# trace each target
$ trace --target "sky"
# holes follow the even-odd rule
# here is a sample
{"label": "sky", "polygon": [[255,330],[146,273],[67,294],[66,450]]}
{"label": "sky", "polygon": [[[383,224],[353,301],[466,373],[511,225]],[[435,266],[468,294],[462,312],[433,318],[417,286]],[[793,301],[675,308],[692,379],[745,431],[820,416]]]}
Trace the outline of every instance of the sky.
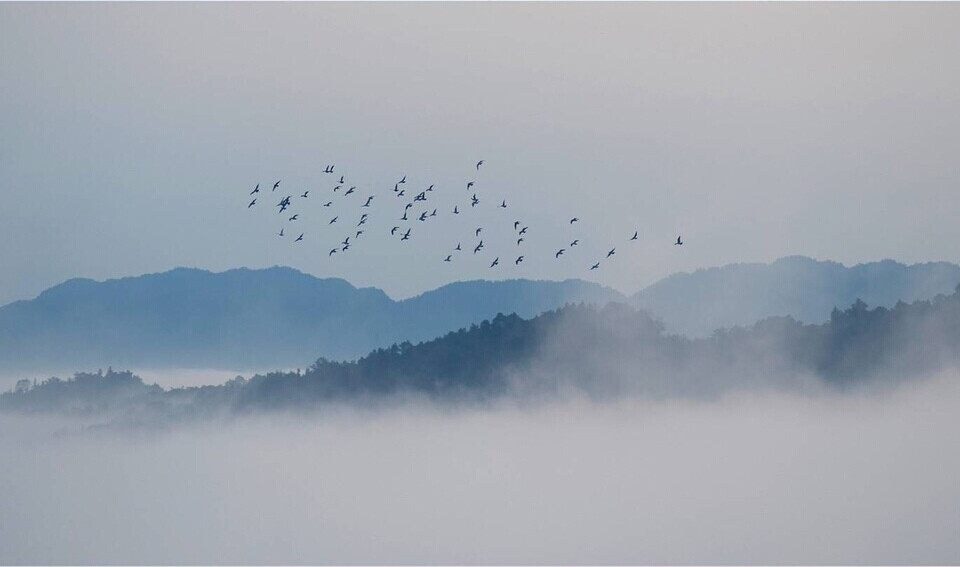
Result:
{"label": "sky", "polygon": [[[0,253],[0,304],[32,296],[70,277],[103,279],[189,266],[215,270],[286,265],[323,277],[341,277],[358,286],[377,286],[399,299],[463,278],[587,278],[631,293],[675,271],[801,254],[850,264],[887,258],[908,262],[960,259],[955,243],[960,239],[960,76],[955,71],[960,7],[955,4],[477,4],[305,4],[7,4],[0,5]],[[465,182],[475,180],[484,203],[471,219],[445,214],[404,245],[385,235],[394,218],[393,183],[406,174],[410,189],[435,184],[442,205],[467,197]],[[371,232],[347,254],[326,254],[345,235],[331,232],[319,200],[333,185],[322,169],[331,162],[363,196],[378,194]],[[248,194],[256,183],[268,188],[279,178],[286,194],[314,191],[293,231],[306,234],[298,245],[274,235],[285,222],[271,210],[274,194],[247,210]],[[442,258],[477,225],[487,225],[488,249],[483,260],[442,263]],[[527,262],[515,267],[511,220],[530,225]],[[553,251],[574,237],[583,239],[583,248],[554,262]],[[619,251],[597,271],[587,267],[615,245]],[[489,256],[503,254],[501,270],[488,269]],[[507,213],[492,206],[500,197],[509,200]],[[687,244],[671,246],[680,233]]]}

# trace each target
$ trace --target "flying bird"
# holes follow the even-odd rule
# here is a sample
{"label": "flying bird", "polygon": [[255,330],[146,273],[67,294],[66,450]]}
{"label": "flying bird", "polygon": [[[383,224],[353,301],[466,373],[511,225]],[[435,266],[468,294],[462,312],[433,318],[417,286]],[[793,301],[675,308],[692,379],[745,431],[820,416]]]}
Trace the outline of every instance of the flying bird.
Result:
{"label": "flying bird", "polygon": [[401,190],[397,193],[397,197],[401,197],[405,195],[405,190]]}
{"label": "flying bird", "polygon": [[473,252],[474,252],[475,255],[480,250],[483,248],[483,241],[481,240],[475,248]]}
{"label": "flying bird", "polygon": [[350,238],[349,236],[347,237],[342,242],[342,244],[345,246],[349,246],[349,242]]}
{"label": "flying bird", "polygon": [[278,234],[278,236],[283,237],[284,235],[284,230],[282,227],[281,230]]}
{"label": "flying bird", "polygon": [[256,202],[256,198],[255,198],[248,204],[248,208],[252,207]]}
{"label": "flying bird", "polygon": [[404,211],[407,211],[408,209],[413,207],[413,204],[411,203],[407,203],[405,206]]}
{"label": "flying bird", "polygon": [[334,167],[334,165],[327,165],[324,171],[324,173],[330,174],[328,173],[333,173]]}
{"label": "flying bird", "polygon": [[396,226],[392,228],[390,232],[391,236],[395,235],[396,231],[399,230],[400,227]]}
{"label": "flying bird", "polygon": [[482,227],[480,227],[475,230],[475,236],[477,236],[477,238],[482,231],[483,230]]}
{"label": "flying bird", "polygon": [[303,198],[308,198],[309,189],[300,196]]}
{"label": "flying bird", "polygon": [[405,174],[399,182],[397,183],[402,184],[406,183],[406,177]]}
{"label": "flying bird", "polygon": [[523,262],[525,256],[521,255],[515,260],[515,265],[518,265]]}
{"label": "flying bird", "polygon": [[576,216],[569,221],[570,224],[573,224],[579,221],[579,220]]}
{"label": "flying bird", "polygon": [[327,224],[332,224],[338,221],[338,216],[336,216]]}
{"label": "flying bird", "polygon": [[472,181],[467,183],[467,190],[469,190],[474,184],[474,182]]}
{"label": "flying bird", "polygon": [[614,248],[609,251],[608,252],[606,256],[608,258],[615,254],[615,248]]}
{"label": "flying bird", "polygon": [[428,192],[432,192],[433,190],[434,185],[432,184],[425,190]]}
{"label": "flying bird", "polygon": [[407,213],[406,210],[400,220],[407,221],[408,219]]}
{"label": "flying bird", "polygon": [[494,259],[490,266],[491,268],[497,266],[499,263],[499,257],[498,257]]}
{"label": "flying bird", "polygon": [[518,234],[521,235],[525,234],[527,231],[529,227],[527,225],[520,230]]}
{"label": "flying bird", "polygon": [[259,192],[259,184],[257,184],[255,188],[250,194],[251,195],[252,195]]}
{"label": "flying bird", "polygon": [[278,180],[273,186],[273,187],[272,191],[276,190],[276,187],[277,189],[280,183],[280,180]]}
{"label": "flying bird", "polygon": [[679,237],[678,235],[677,240],[674,244],[675,245],[683,245],[683,243],[680,236]]}
{"label": "flying bird", "polygon": [[475,194],[474,194],[471,199],[471,206],[474,207],[479,203],[479,201]]}
{"label": "flying bird", "polygon": [[479,160],[476,165],[476,169],[479,170],[480,166],[484,163],[484,160]]}
{"label": "flying bird", "polygon": [[458,242],[458,243],[455,249],[456,251],[460,251],[462,250],[461,245],[462,244]]}
{"label": "flying bird", "polygon": [[454,214],[460,214],[458,210],[458,206],[457,208],[456,204],[452,212]]}
{"label": "flying bird", "polygon": [[507,208],[505,201],[506,200],[503,200],[500,206],[502,208]]}
{"label": "flying bird", "polygon": [[296,242],[302,241],[303,239],[304,233],[301,233],[295,241]]}
{"label": "flying bird", "polygon": [[410,238],[411,230],[409,227],[402,237],[401,240],[407,240]]}
{"label": "flying bird", "polygon": [[518,247],[523,241],[524,243],[525,239],[521,237],[517,239],[517,243]]}
{"label": "flying bird", "polygon": [[326,207],[330,207],[332,205],[332,201],[329,201],[322,206]]}
{"label": "flying bird", "polygon": [[635,231],[634,235],[632,236],[630,240],[632,241],[634,240],[638,240],[638,231]]}
{"label": "flying bird", "polygon": [[597,263],[592,266],[591,266],[590,270],[595,270],[599,268],[600,264],[600,262],[597,262]]}
{"label": "flying bird", "polygon": [[355,189],[355,187],[351,187],[345,192],[344,196],[350,195],[350,194],[354,193]]}
{"label": "flying bird", "polygon": [[374,197],[372,195],[368,197],[364,205],[361,206],[365,207],[369,207]]}
{"label": "flying bird", "polygon": [[333,189],[334,192],[337,192],[341,187],[342,189],[342,185],[336,185]]}
{"label": "flying bird", "polygon": [[559,249],[555,254],[555,258],[559,258],[564,253],[565,249]]}
{"label": "flying bird", "polygon": [[516,231],[520,224],[520,221],[515,221],[513,227],[514,225],[514,230]]}
{"label": "flying bird", "polygon": [[298,220],[298,214],[295,214],[288,219],[290,221],[294,221]]}
{"label": "flying bird", "polygon": [[425,211],[421,213],[421,214],[418,218],[419,221],[425,221],[427,217],[427,212]]}
{"label": "flying bird", "polygon": [[452,256],[453,255],[447,255],[445,259],[443,260],[446,262],[451,262]]}
{"label": "flying bird", "polygon": [[429,216],[433,217],[436,216],[437,216],[437,209],[433,209],[433,210]]}
{"label": "flying bird", "polygon": [[357,238],[365,232],[362,230],[358,230],[356,233],[354,238],[356,239]]}
{"label": "flying bird", "polygon": [[573,247],[578,245],[580,240],[576,239],[570,243],[570,246]]}
{"label": "flying bird", "polygon": [[332,248],[328,254],[328,256],[331,256],[337,252],[339,250],[336,248],[333,249]]}
{"label": "flying bird", "polygon": [[344,181],[344,176],[341,176],[339,182],[341,184],[342,184],[346,181]]}

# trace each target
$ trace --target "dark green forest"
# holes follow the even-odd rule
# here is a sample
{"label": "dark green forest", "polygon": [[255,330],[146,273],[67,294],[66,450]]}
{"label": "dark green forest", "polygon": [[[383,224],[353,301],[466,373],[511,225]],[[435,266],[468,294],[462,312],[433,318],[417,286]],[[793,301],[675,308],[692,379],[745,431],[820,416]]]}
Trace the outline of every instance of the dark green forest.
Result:
{"label": "dark green forest", "polygon": [[510,396],[535,397],[574,391],[598,399],[627,395],[712,397],[737,388],[792,388],[815,383],[829,388],[848,389],[864,384],[901,381],[929,374],[960,363],[960,285],[954,293],[929,300],[872,309],[859,300],[845,310],[835,309],[826,324],[802,324],[789,317],[770,317],[751,326],[720,330],[708,338],[694,339],[665,333],[663,325],[642,311],[615,302],[601,308],[583,304],[569,305],[528,319],[506,314],[416,345],[406,342],[373,351],[356,361],[338,362],[320,359],[304,371],[271,373],[232,380],[224,385],[169,389],[146,384],[129,371],[78,373],[68,380],[52,378],[39,382],[21,380],[13,390],[0,395],[0,410],[19,412],[57,412],[91,414],[111,411],[189,416],[268,409],[310,408],[330,402],[375,402],[409,395],[439,401],[481,402]]}

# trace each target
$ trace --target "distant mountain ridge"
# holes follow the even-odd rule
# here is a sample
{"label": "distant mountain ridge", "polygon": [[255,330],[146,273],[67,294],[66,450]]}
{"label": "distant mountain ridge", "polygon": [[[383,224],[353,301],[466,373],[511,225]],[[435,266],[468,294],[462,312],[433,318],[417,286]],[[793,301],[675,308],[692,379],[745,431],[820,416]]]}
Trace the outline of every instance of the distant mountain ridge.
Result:
{"label": "distant mountain ridge", "polygon": [[899,301],[910,302],[932,298],[938,294],[951,294],[960,280],[960,266],[945,261],[907,265],[891,260],[860,264],[849,267],[830,261],[820,261],[800,256],[780,258],[769,264],[754,263],[734,264],[671,275],[636,293],[630,299],[631,305],[647,311],[664,322],[668,331],[694,337],[706,336],[721,327],[748,326],[763,318],[774,316],[790,316],[807,323],[822,323],[829,320],[832,310],[850,305],[858,299],[873,307],[892,307]]}
{"label": "distant mountain ridge", "polygon": [[0,308],[0,368],[23,371],[33,368],[106,366],[251,368],[307,366],[319,356],[335,359],[351,359],[396,342],[425,340],[506,312],[529,317],[569,302],[606,302],[625,299],[620,293],[596,284],[575,280],[559,282],[521,280],[458,282],[407,300],[395,301],[377,288],[357,288],[339,278],[320,279],[290,268],[276,267],[262,270],[238,269],[217,273],[184,267],[161,273],[96,282],[88,279],[73,279],[46,290],[33,300],[15,302]]}
{"label": "distant mountain ridge", "polygon": [[668,332],[703,337],[720,327],[747,326],[766,317],[788,315],[807,323],[825,323],[834,308],[851,305],[858,297],[871,306],[891,307],[898,301],[911,302],[951,293],[960,280],[960,266],[943,262],[907,266],[890,260],[851,267],[792,256],[767,264],[738,264],[672,275],[628,298],[614,290],[582,280],[550,281],[519,280],[458,282],[397,302],[377,288],[358,288],[341,279],[315,277],[290,268],[238,269],[217,273],[191,268],[104,281],[72,279],[45,291],[35,298],[0,307],[0,370],[20,372],[102,367],[259,369],[309,366],[318,356],[336,360],[352,359],[393,343],[425,341],[505,313],[527,318],[573,303],[628,302],[660,319]]}

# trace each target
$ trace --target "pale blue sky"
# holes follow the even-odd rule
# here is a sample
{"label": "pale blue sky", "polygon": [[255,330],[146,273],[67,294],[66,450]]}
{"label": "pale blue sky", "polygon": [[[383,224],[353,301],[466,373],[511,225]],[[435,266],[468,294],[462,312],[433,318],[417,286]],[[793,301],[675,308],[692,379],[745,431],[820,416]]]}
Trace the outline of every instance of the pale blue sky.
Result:
{"label": "pale blue sky", "polygon": [[[767,261],[793,253],[853,263],[889,257],[907,262],[960,259],[960,82],[954,57],[960,52],[960,6],[953,4],[266,4],[1,4],[0,18],[0,303],[26,297],[70,277],[108,278],[192,265],[213,270],[280,264],[381,288],[400,298],[455,280],[483,277],[588,278],[630,293],[672,272],[739,261]],[[435,183],[446,199],[465,196],[464,181],[477,178],[484,195],[508,198],[509,213],[532,226],[527,262],[512,267],[516,246],[493,227],[511,223],[492,207],[474,218],[440,218],[407,247],[378,235],[333,260],[325,252],[344,235],[324,232],[326,210],[303,208],[301,247],[272,235],[282,225],[269,210],[246,210],[246,195],[257,181],[268,186],[281,177],[286,194],[311,189],[315,208],[328,180],[319,172],[333,162],[364,195],[376,191],[385,205],[395,180],[406,174],[412,188]],[[485,225],[509,269],[490,271],[486,261],[439,261],[476,224]],[[573,234],[565,219],[579,215],[582,256],[554,262],[552,252]],[[595,273],[585,270],[595,256],[616,244],[618,255]],[[481,157],[487,162],[478,179],[472,165]],[[688,245],[670,246],[680,232]],[[641,240],[625,246],[635,229]]]}

